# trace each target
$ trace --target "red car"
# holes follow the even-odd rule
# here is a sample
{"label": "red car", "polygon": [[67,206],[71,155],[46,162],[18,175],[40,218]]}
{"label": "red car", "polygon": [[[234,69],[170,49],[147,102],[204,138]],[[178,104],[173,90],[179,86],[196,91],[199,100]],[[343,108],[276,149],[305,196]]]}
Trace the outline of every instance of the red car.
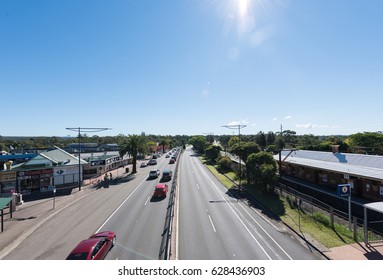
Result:
{"label": "red car", "polygon": [[116,241],[116,234],[112,231],[106,231],[94,234],[87,239],[80,242],[71,252],[65,260],[100,260],[104,259],[110,250],[114,245]]}
{"label": "red car", "polygon": [[154,192],[153,197],[165,197],[167,196],[168,186],[167,184],[157,184],[155,187],[155,188]]}

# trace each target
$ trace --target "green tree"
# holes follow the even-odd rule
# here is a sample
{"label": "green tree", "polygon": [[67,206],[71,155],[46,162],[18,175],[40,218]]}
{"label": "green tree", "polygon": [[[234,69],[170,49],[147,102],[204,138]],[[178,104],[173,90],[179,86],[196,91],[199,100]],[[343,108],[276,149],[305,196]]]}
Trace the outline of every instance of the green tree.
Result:
{"label": "green tree", "polygon": [[137,155],[140,153],[144,153],[146,148],[146,143],[145,138],[139,135],[129,135],[125,140],[120,147],[120,151],[119,152],[121,157],[127,153],[131,155],[132,156],[132,160],[133,168],[132,173],[137,173],[137,169],[136,165],[137,161]]}
{"label": "green tree", "polygon": [[254,153],[248,156],[247,161],[247,166],[250,179],[252,183],[261,187],[266,191],[272,190],[277,179],[277,173],[278,167],[276,162],[271,154],[267,152],[261,152],[257,153]]}
{"label": "green tree", "polygon": [[219,158],[218,163],[218,170],[223,173],[228,171],[232,169],[231,168],[232,160],[227,156],[223,156]]}
{"label": "green tree", "polygon": [[189,144],[192,145],[194,150],[201,154],[204,154],[205,152],[205,147],[207,142],[206,141],[205,137],[201,136],[194,136],[189,140]]}
{"label": "green tree", "polygon": [[210,145],[206,147],[205,152],[205,156],[207,160],[211,163],[215,163],[220,155],[220,153],[222,149],[220,146],[214,145]]}
{"label": "green tree", "polygon": [[171,141],[169,140],[171,139],[166,138],[162,138],[160,142],[159,143],[159,144],[162,148],[162,152],[164,155],[166,147],[169,147]]}
{"label": "green tree", "polygon": [[[253,142],[241,142],[233,145],[230,152],[236,155],[245,163],[246,169],[246,174],[248,181],[249,179],[248,174],[247,169],[248,171],[247,160],[248,156],[251,154],[260,152],[260,149],[257,143]],[[240,174],[241,176],[243,175],[241,174]]]}
{"label": "green tree", "polygon": [[258,145],[263,149],[267,148],[266,147],[266,142],[267,144],[266,138],[266,134],[265,136],[264,132],[260,131],[255,137],[255,140]]}
{"label": "green tree", "polygon": [[218,136],[218,140],[220,145],[222,146],[224,151],[227,151],[229,144],[228,144],[231,137],[230,135],[220,135],[222,136]]}
{"label": "green tree", "polygon": [[383,154],[383,133],[381,132],[365,132],[363,133],[358,133],[350,135],[348,141],[350,147],[354,152],[358,152],[362,151],[367,153],[368,152],[375,153],[380,155]]}
{"label": "green tree", "polygon": [[239,137],[235,136],[232,136],[229,141],[228,144],[229,149],[231,149],[235,144],[239,144],[241,142]]}

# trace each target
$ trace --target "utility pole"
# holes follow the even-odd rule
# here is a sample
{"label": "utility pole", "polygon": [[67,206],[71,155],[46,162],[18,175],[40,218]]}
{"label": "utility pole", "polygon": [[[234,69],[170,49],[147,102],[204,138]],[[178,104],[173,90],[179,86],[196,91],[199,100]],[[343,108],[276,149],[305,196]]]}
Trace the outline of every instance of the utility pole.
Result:
{"label": "utility pole", "polygon": [[[245,128],[247,126],[245,125],[237,124],[239,125],[226,125],[222,126],[230,129],[238,129],[239,145],[241,142],[241,132],[240,134],[241,128]],[[241,166],[242,165],[241,162],[241,156],[239,156],[239,186],[241,186],[242,169]]]}
{"label": "utility pole", "polygon": [[79,191],[81,191],[81,186],[82,182],[81,177],[81,132],[98,132],[106,130],[110,130],[110,128],[83,128],[80,127],[76,128],[65,128],[68,130],[74,131],[78,132],[78,136],[79,140],[78,145],[79,143],[78,150],[78,183]]}

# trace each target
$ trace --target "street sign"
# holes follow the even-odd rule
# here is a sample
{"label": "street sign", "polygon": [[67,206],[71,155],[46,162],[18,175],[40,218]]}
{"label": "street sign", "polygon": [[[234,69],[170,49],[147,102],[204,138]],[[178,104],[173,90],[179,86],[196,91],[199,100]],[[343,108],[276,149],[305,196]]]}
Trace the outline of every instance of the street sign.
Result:
{"label": "street sign", "polygon": [[337,192],[338,196],[343,197],[349,197],[351,194],[351,184],[339,184],[337,187]]}

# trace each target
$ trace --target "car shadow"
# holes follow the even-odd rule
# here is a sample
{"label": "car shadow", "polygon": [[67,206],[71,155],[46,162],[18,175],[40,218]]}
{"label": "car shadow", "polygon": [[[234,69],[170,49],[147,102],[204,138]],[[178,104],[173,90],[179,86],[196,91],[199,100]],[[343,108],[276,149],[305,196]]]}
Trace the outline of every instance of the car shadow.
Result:
{"label": "car shadow", "polygon": [[153,195],[150,201],[151,202],[158,202],[163,200],[167,197],[155,197]]}

